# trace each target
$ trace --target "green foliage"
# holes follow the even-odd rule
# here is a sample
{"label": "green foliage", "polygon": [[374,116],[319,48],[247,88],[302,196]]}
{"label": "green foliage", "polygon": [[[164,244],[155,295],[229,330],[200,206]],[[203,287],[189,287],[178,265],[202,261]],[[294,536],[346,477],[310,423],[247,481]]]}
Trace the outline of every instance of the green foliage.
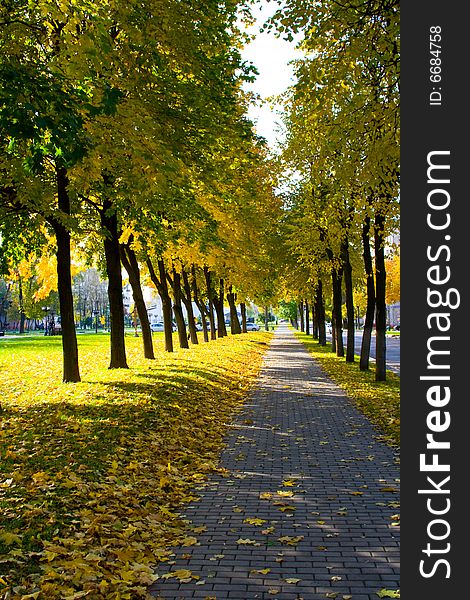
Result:
{"label": "green foliage", "polygon": [[292,300],[287,302],[283,300],[279,303],[279,317],[284,319],[295,320],[297,317],[297,303]]}

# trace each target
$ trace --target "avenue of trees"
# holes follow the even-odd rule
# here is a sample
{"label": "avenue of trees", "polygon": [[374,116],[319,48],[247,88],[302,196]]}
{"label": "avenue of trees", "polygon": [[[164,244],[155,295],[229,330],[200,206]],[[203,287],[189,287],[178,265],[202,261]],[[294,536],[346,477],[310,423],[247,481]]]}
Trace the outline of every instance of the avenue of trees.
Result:
{"label": "avenue of trees", "polygon": [[[152,284],[162,300],[166,351],[173,351],[172,318],[176,320],[180,347],[198,343],[191,301],[201,312],[204,341],[225,335],[224,303],[230,307],[232,335],[246,331],[246,301],[254,301],[266,309],[283,298],[294,298],[307,325],[313,315],[314,335],[325,344],[325,298],[332,297],[335,352],[354,361],[354,290],[361,290],[367,301],[361,368],[367,370],[373,322],[377,330],[376,380],[385,380],[386,240],[397,229],[399,168],[398,73],[398,3],[393,1],[310,2],[287,0],[267,25],[288,39],[300,34],[304,58],[295,65],[297,82],[284,96],[286,139],[281,157],[272,158],[245,114],[250,100],[242,85],[255,75],[239,54],[245,37],[239,28],[241,14],[249,18],[249,4],[224,0],[139,0],[78,3],[71,0],[19,0],[0,4],[0,270],[14,288],[21,318],[34,318],[39,307],[32,300],[57,292],[62,332],[64,381],[80,381],[75,317],[84,299],[73,294],[72,277],[94,265],[106,280],[110,322],[110,368],[127,368],[124,331],[123,270],[127,273],[141,327],[145,358],[154,359],[151,331],[141,285]],[[342,343],[343,298],[348,327],[346,352]],[[182,308],[188,316],[189,341]]]}
{"label": "avenue of trees", "polygon": [[[333,347],[338,356],[346,356],[347,361],[354,362],[354,288],[365,289],[366,305],[360,369],[368,370],[371,339],[374,322],[376,327],[376,381],[384,380],[386,376],[385,360],[386,304],[387,297],[386,262],[396,273],[396,260],[387,256],[390,236],[398,230],[399,146],[399,3],[394,0],[350,1],[342,3],[326,0],[320,3],[289,0],[274,17],[270,25],[288,37],[301,33],[304,58],[295,63],[297,82],[284,96],[284,119],[287,135],[282,157],[285,167],[296,175],[294,185],[288,186],[285,201],[288,208],[283,219],[283,240],[286,247],[286,286],[299,301],[302,325],[305,313],[313,313],[314,333],[324,345],[324,294],[327,289],[332,298]],[[343,347],[343,314],[347,325],[347,348]],[[396,288],[388,291],[388,296],[396,302],[400,294]]]}

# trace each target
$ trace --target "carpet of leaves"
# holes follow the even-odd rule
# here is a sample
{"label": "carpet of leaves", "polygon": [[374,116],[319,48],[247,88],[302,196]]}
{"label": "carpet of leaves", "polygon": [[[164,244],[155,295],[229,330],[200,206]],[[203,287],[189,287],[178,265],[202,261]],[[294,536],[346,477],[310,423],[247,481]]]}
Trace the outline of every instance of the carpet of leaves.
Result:
{"label": "carpet of leaves", "polygon": [[154,581],[154,569],[159,561],[171,560],[171,545],[189,545],[193,538],[190,524],[177,514],[185,503],[197,499],[196,487],[216,469],[226,427],[246,396],[247,391],[258,373],[271,333],[259,332],[220,339],[169,354],[164,352],[162,342],[156,334],[156,361],[143,360],[140,339],[127,336],[129,370],[108,370],[108,337],[102,334],[79,336],[82,383],[61,384],[61,338],[34,338],[1,342],[0,351],[0,384],[2,388],[0,439],[0,596],[2,600],[56,599],[73,600],[84,597],[122,600],[148,597],[147,586]]}
{"label": "carpet of leaves", "polygon": [[361,412],[367,416],[372,423],[378,427],[385,442],[392,446],[399,446],[400,442],[400,377],[388,370],[386,382],[376,382],[373,364],[368,372],[359,371],[359,361],[357,356],[355,363],[346,363],[345,358],[337,357],[331,350],[331,345],[321,346],[312,337],[302,333],[296,332],[298,338],[307,348],[331,378],[342,387]]}

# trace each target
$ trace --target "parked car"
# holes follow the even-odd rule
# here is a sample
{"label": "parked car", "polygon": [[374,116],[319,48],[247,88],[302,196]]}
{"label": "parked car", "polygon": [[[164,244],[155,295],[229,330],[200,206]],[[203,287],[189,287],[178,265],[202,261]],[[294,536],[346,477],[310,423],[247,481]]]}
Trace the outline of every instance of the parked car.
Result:
{"label": "parked car", "polygon": [[[155,323],[151,323],[150,326],[152,331],[155,332],[163,332],[164,330],[164,323],[162,322],[157,322]],[[173,332],[177,331],[176,323],[172,323],[172,330]]]}
{"label": "parked car", "polygon": [[250,322],[248,322],[247,321],[246,326],[247,331],[258,331],[260,330],[260,326],[258,324]]}

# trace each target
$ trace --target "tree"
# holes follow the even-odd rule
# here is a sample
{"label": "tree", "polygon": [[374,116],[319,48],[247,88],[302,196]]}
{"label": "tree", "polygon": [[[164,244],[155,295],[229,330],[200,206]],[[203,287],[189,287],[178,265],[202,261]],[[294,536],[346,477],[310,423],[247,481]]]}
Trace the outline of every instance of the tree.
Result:
{"label": "tree", "polygon": [[[377,311],[377,347],[376,380],[385,379],[385,270],[383,265],[386,237],[395,227],[399,165],[398,91],[399,61],[398,31],[399,23],[398,2],[373,2],[360,5],[351,1],[340,3],[329,1],[320,3],[291,1],[273,17],[269,26],[276,26],[281,35],[291,38],[294,33],[303,33],[302,47],[306,58],[297,62],[296,71],[298,81],[286,98],[288,135],[285,156],[289,166],[302,174],[304,183],[308,181],[326,184],[327,205],[329,209],[328,229],[333,228],[343,249],[338,255],[330,242],[324,249],[329,254],[333,279],[337,280],[341,269],[346,268],[347,277],[348,321],[352,323],[351,280],[346,249],[354,246],[361,228],[374,238],[375,280],[374,300]],[[336,342],[340,344],[338,282],[333,280]],[[347,335],[352,342],[352,324]],[[321,223],[323,218],[317,214],[316,223]],[[340,227],[334,228],[335,218]],[[351,222],[347,214],[354,214]]]}

